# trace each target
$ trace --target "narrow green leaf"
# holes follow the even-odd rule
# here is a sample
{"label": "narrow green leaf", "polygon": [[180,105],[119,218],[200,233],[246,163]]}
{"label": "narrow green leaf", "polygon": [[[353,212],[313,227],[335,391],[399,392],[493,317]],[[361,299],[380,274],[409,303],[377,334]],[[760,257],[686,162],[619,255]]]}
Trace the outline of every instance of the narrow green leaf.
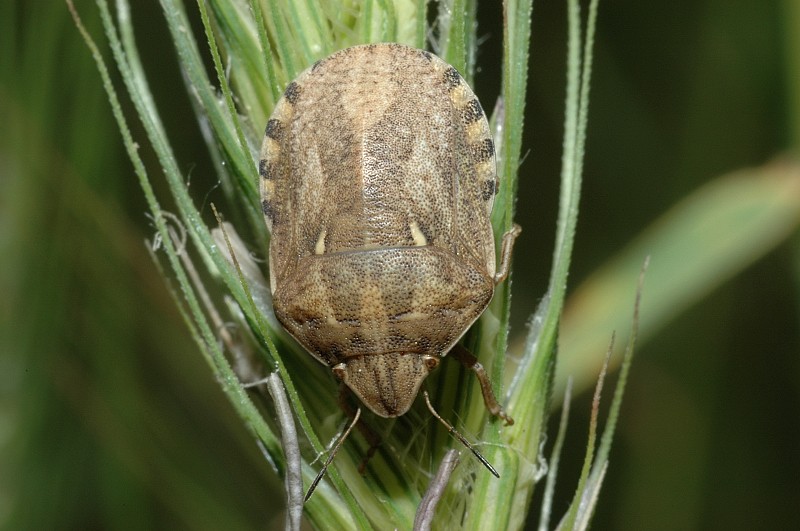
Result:
{"label": "narrow green leaf", "polygon": [[[645,257],[652,257],[647,280],[647,295],[642,303],[640,339],[647,339],[682,311],[768,252],[794,232],[800,223],[800,166],[787,160],[758,168],[742,170],[710,182],[673,207],[616,256],[600,268],[573,293],[566,308],[562,325],[562,346],[556,382],[556,393],[560,394],[567,377],[573,376],[578,392],[591,384],[600,364],[596,353],[611,330],[621,331],[620,340],[626,342],[629,319],[626,302],[633,298],[635,286],[632,282]],[[619,363],[620,355],[617,351],[611,365]]]}

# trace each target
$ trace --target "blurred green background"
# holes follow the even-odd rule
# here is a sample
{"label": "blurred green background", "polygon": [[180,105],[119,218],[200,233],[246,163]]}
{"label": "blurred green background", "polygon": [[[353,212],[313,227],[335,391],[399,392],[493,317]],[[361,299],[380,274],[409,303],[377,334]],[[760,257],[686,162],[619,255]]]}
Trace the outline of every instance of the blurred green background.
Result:
{"label": "blurred green background", "polygon": [[[11,529],[155,528],[244,529],[281,527],[278,479],[232,411],[196,350],[144,246],[154,232],[91,57],[61,2],[0,0],[0,326],[0,527]],[[800,259],[796,209],[768,232],[751,240],[736,264],[719,265],[719,274],[647,328],[635,360],[608,473],[594,523],[594,529],[800,529]],[[576,290],[636,238],[670,222],[661,216],[703,185],[742,168],[753,168],[754,181],[768,181],[759,168],[796,150],[800,128],[800,7],[796,0],[681,0],[666,3],[602,0],[597,37],[584,188],[570,291]],[[557,213],[564,96],[565,23],[564,2],[535,0],[524,162],[520,172],[518,220],[525,228],[514,260],[514,335],[524,335],[526,320],[546,289]],[[220,197],[156,0],[134,1],[138,40],[160,109],[194,193],[208,215],[208,202]],[[554,512],[560,515],[571,497],[583,454],[589,406],[588,389],[604,350],[602,343],[580,376]],[[494,101],[499,90],[500,22],[494,2],[482,3],[479,34],[487,38],[479,53],[476,91],[484,102]],[[762,171],[777,175],[789,206],[800,204],[797,168],[785,162]],[[103,42],[93,1],[74,2],[94,37]],[[605,311],[630,315],[632,301],[626,292],[622,305]],[[580,313],[582,298],[576,298],[566,312]],[[698,257],[682,256],[677,259],[691,266]],[[646,283],[644,298],[660,290]],[[600,330],[606,343],[613,329]]]}

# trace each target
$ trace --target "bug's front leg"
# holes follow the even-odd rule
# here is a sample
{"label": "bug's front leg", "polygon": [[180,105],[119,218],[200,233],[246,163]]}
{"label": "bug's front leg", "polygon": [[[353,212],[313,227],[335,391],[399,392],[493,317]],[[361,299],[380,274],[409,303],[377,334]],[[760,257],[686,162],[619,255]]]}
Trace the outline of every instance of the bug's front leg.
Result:
{"label": "bug's front leg", "polygon": [[476,357],[461,345],[456,344],[449,354],[452,355],[467,368],[475,374],[480,384],[485,406],[490,413],[503,419],[506,425],[514,425],[514,420],[505,411],[494,395],[489,377],[484,368],[479,362]]}
{"label": "bug's front leg", "polygon": [[507,278],[510,271],[512,254],[514,244],[522,229],[516,222],[503,236],[501,250],[500,263],[497,271],[494,277],[495,286]]}

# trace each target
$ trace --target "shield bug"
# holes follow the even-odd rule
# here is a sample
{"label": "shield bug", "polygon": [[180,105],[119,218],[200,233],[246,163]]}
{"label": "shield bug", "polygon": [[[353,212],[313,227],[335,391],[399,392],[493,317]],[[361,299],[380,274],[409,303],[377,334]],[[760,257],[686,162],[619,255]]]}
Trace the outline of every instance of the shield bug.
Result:
{"label": "shield bug", "polygon": [[[262,208],[271,236],[269,253],[270,283],[275,312],[280,322],[315,358],[326,365],[372,411],[383,418],[404,415],[415,399],[424,379],[450,350],[479,377],[487,408],[510,424],[513,420],[505,414],[493,395],[487,375],[476,359],[462,348],[452,348],[491,301],[495,285],[507,276],[513,240],[520,231],[517,226],[504,236],[500,267],[496,268],[495,244],[489,217],[497,187],[494,146],[487,121],[479,101],[456,69],[429,52],[398,44],[359,45],[338,52],[314,64],[288,85],[266,126],[259,167]],[[428,408],[497,475],[493,468],[434,411],[425,393]],[[360,416],[360,407],[351,425],[341,442]]]}

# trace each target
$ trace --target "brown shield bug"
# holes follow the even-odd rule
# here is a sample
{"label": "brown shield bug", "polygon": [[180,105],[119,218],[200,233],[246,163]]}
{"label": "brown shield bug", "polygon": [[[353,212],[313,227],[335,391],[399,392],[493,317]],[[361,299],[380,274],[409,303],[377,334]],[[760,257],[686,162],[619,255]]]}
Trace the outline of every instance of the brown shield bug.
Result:
{"label": "brown shield bug", "polygon": [[[495,398],[484,369],[470,353],[455,344],[489,304],[496,285],[507,276],[513,242],[520,230],[516,226],[503,237],[500,265],[497,269],[490,215],[497,186],[494,146],[482,106],[457,70],[431,53],[398,44],[372,44],[348,48],[319,61],[289,84],[267,124],[259,164],[262,209],[270,232],[270,284],[276,316],[293,337],[326,366],[372,411],[383,418],[404,415],[415,399],[425,378],[450,351],[478,376],[488,410],[512,424]],[[425,392],[427,407],[497,476],[496,472],[471,445],[434,411]],[[334,451],[307,494],[308,498],[330,462]],[[361,415],[359,408],[341,442]]]}

